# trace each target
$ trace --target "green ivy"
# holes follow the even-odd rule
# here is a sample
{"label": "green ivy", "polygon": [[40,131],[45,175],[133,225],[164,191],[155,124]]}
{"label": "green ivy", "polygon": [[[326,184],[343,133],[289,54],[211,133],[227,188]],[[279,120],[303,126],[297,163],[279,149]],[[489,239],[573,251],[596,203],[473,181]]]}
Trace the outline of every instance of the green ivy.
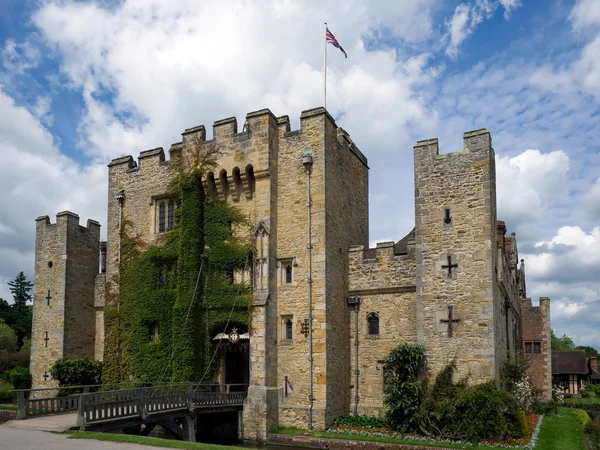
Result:
{"label": "green ivy", "polygon": [[[215,333],[223,332],[226,323],[249,327],[250,286],[231,283],[231,274],[237,269],[250,268],[251,243],[248,223],[237,209],[223,202],[207,200],[203,189],[201,170],[195,170],[189,173],[180,173],[169,189],[169,194],[177,203],[176,217],[177,227],[166,234],[162,244],[146,248],[128,231],[131,227],[125,222],[121,251],[122,259],[117,293],[107,294],[105,313],[105,350],[103,379],[105,383],[133,380],[140,381],[195,381],[203,378],[207,382],[218,370],[218,358],[212,358],[215,350],[211,340]],[[152,340],[152,331],[158,329],[159,340]],[[108,283],[107,292],[115,291]],[[233,235],[232,228],[240,232]]]}
{"label": "green ivy", "polygon": [[401,344],[390,352],[384,360],[384,404],[386,408],[386,418],[392,428],[402,431],[416,431],[417,427],[415,416],[419,408],[422,394],[422,388],[420,378],[425,367],[425,351],[424,346],[408,344]]}

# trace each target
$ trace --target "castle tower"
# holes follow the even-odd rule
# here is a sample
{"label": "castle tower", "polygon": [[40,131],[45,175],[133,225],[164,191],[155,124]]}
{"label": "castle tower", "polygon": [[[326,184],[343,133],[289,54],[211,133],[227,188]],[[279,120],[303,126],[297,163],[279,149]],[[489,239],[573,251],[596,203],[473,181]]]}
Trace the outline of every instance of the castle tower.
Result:
{"label": "castle tower", "polygon": [[417,321],[417,341],[426,347],[432,373],[437,373],[448,363],[455,361],[459,377],[469,376],[470,382],[480,382],[493,379],[499,375],[499,364],[504,355],[502,345],[496,345],[497,339],[503,339],[500,327],[502,323],[502,300],[496,293],[495,277],[497,261],[495,163],[490,134],[484,129],[464,133],[464,150],[440,155],[437,139],[419,141],[414,148],[415,190]]}
{"label": "castle tower", "polygon": [[56,224],[51,224],[48,215],[36,218],[36,241],[33,308],[33,321],[31,351],[32,388],[52,387],[57,384],[50,379],[49,369],[58,358],[94,357],[95,321],[94,296],[95,279],[99,270],[100,223],[88,219],[87,228],[79,225],[79,216],[68,211],[56,214]]}

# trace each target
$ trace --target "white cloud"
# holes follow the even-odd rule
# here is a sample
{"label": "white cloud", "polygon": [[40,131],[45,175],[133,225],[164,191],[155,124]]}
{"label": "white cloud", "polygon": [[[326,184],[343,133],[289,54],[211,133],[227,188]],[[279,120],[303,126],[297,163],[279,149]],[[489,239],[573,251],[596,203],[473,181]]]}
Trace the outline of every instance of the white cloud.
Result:
{"label": "white cloud", "polygon": [[570,19],[575,29],[580,30],[590,26],[600,24],[600,3],[596,0],[578,0],[570,15]]}
{"label": "white cloud", "polygon": [[508,20],[512,11],[517,9],[518,7],[522,6],[522,4],[520,0],[499,0],[499,2],[504,9],[505,10],[504,15],[505,19]]}
{"label": "white cloud", "polygon": [[578,0],[573,8],[569,17],[574,32],[582,41],[582,49],[580,54],[573,60],[569,64],[555,67],[549,64],[542,67],[532,74],[532,81],[542,87],[554,92],[570,93],[580,90],[600,98],[600,61],[597,57],[600,53],[600,2],[596,0]]}
{"label": "white cloud", "polygon": [[566,176],[569,166],[569,157],[562,151],[556,151],[545,154],[536,149],[530,149],[514,157],[496,157],[498,213],[499,219],[505,220],[510,228],[514,229],[523,223],[535,223],[543,218],[545,210],[556,196],[562,196],[566,194]]}
{"label": "white cloud", "polygon": [[446,38],[450,41],[445,52],[452,57],[456,57],[460,46],[476,29],[480,23],[492,17],[498,6],[502,6],[505,11],[504,16],[507,21],[510,17],[511,11],[517,8],[521,5],[520,0],[475,0],[473,4],[462,3],[456,6],[452,17],[446,22],[447,34]]}
{"label": "white cloud", "polygon": [[583,204],[584,212],[585,216],[593,220],[600,220],[600,178],[598,178],[595,183],[591,188],[585,195]]}
{"label": "white cloud", "polygon": [[560,228],[551,240],[538,242],[535,247],[542,251],[535,254],[525,255],[528,267],[528,274],[537,280],[560,281],[565,283],[583,281],[597,282],[598,267],[600,267],[600,227],[596,227],[588,234],[578,226],[565,226]]}
{"label": "white cloud", "polygon": [[0,187],[3,194],[0,198],[0,279],[0,297],[10,298],[5,282],[13,279],[22,269],[31,280],[34,258],[35,227],[34,218],[40,215],[50,215],[54,223],[54,213],[68,209],[80,214],[82,226],[87,218],[104,219],[106,208],[106,168],[104,164],[94,164],[81,168],[73,161],[60,153],[51,135],[35,116],[24,107],[16,105],[13,99],[0,89],[0,151],[3,161],[0,167]]}
{"label": "white cloud", "polygon": [[[425,67],[426,56],[417,56],[407,61],[398,60],[395,50],[366,51],[362,38],[371,36],[376,27],[388,27],[409,42],[425,39],[429,34],[431,0],[413,1],[406,9],[389,2],[376,2],[373,8],[357,0],[351,2],[341,9],[332,4],[315,2],[285,4],[270,2],[244,4],[216,1],[199,3],[195,1],[172,2],[155,0],[146,2],[127,1],[108,11],[93,3],[48,2],[34,16],[34,21],[48,41],[63,57],[62,69],[74,87],[82,90],[87,109],[80,128],[88,151],[95,155],[118,156],[174,142],[183,129],[203,122],[209,126],[215,120],[268,106],[277,114],[289,114],[296,120],[301,110],[322,104],[322,52],[324,29],[314,17],[335,18],[330,27],[350,55],[346,61],[334,47],[329,47],[328,88],[328,109],[335,115],[344,115],[345,128],[355,124],[353,136],[360,146],[362,139],[380,136],[379,131],[363,125],[365,109],[387,121],[381,127],[390,132],[389,122],[395,121],[390,140],[400,137],[403,123],[426,119],[425,107],[416,97],[414,86],[432,77]],[[114,98],[107,103],[105,93]],[[119,119],[124,115],[131,116],[129,120]]]}

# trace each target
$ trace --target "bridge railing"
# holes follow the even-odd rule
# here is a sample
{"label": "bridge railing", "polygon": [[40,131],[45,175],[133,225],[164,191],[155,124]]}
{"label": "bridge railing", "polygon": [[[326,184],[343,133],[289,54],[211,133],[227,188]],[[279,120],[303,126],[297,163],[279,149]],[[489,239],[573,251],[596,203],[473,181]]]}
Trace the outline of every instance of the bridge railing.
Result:
{"label": "bridge railing", "polygon": [[97,413],[98,418],[92,420],[103,420],[98,417],[115,414],[116,409],[123,408],[123,414],[138,414],[137,406],[132,405],[133,399],[131,395],[141,389],[146,389],[144,394],[148,400],[148,407],[150,411],[166,410],[168,404],[173,404],[174,396],[178,392],[186,393],[189,389],[191,393],[226,393],[234,392],[241,393],[245,396],[247,385],[235,384],[222,385],[216,384],[181,383],[163,382],[126,382],[100,385],[88,385],[17,390],[18,402],[17,419],[24,419],[28,417],[51,414],[79,411],[82,397],[93,394],[92,403],[96,403],[103,410]]}
{"label": "bridge railing", "polygon": [[[187,410],[192,411],[196,408],[226,406],[242,406],[245,399],[247,386],[243,385],[202,385],[187,383],[177,383],[179,384],[161,385],[118,391],[99,392],[80,394],[77,424],[82,429],[89,425],[101,422],[130,418],[137,416],[145,420],[149,415],[177,411]],[[234,392],[239,388],[244,388],[244,390]]]}

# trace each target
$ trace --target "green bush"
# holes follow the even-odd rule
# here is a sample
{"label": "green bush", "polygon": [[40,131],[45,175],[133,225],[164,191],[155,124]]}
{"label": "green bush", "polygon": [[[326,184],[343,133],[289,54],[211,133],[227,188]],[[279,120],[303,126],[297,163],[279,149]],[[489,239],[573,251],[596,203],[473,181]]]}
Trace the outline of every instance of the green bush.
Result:
{"label": "green bush", "polygon": [[527,435],[529,431],[528,426],[526,415],[524,411],[518,411],[516,415],[516,419],[514,431],[512,434],[513,437],[518,438],[523,437]]}
{"label": "green bush", "polygon": [[585,427],[591,420],[587,412],[581,409],[575,409],[574,411],[575,415],[583,427]]}
{"label": "green bush", "polygon": [[385,419],[380,417],[364,415],[345,415],[337,418],[334,422],[335,425],[342,426],[347,426],[366,427],[377,428],[386,427],[387,423]]}
{"label": "green bush", "polygon": [[31,389],[32,381],[32,377],[30,373],[28,368],[18,367],[14,367],[8,374],[8,380],[14,387],[14,389]]}
{"label": "green bush", "polygon": [[551,414],[555,414],[556,410],[557,410],[558,404],[556,400],[552,400],[544,401],[539,399],[535,399],[532,409],[534,413],[542,415]]}
{"label": "green bush", "polygon": [[[100,362],[85,357],[73,359],[61,358],[54,363],[50,369],[50,373],[54,379],[58,381],[61,387],[88,385],[97,385],[101,383],[102,367]],[[79,390],[69,390],[60,392],[61,395],[71,393],[75,393]]]}
{"label": "green bush", "polygon": [[408,344],[401,344],[390,352],[384,360],[384,404],[386,408],[386,420],[393,429],[404,431],[416,431],[418,426],[416,416],[422,397],[422,384],[420,378],[425,366],[425,350],[423,346]]}
{"label": "green bush", "polygon": [[449,365],[439,373],[432,387],[427,390],[417,416],[422,431],[427,435],[440,438],[465,440],[475,442],[485,439],[497,439],[504,435],[517,436],[522,434],[522,428],[518,423],[518,409],[516,401],[512,395],[505,390],[497,388],[494,382],[490,382],[472,386],[468,386],[466,380],[461,380],[455,384],[452,380],[454,365]]}
{"label": "green bush", "polygon": [[0,352],[0,376],[8,375],[6,374],[15,367],[29,367],[30,360],[30,356],[28,352],[20,352],[12,353]]}
{"label": "green bush", "polygon": [[584,426],[584,432],[588,437],[593,448],[598,448],[600,443],[600,428],[593,420],[589,420]]}
{"label": "green bush", "polygon": [[0,381],[0,403],[16,403],[16,393],[12,392],[13,386],[6,381]]}

